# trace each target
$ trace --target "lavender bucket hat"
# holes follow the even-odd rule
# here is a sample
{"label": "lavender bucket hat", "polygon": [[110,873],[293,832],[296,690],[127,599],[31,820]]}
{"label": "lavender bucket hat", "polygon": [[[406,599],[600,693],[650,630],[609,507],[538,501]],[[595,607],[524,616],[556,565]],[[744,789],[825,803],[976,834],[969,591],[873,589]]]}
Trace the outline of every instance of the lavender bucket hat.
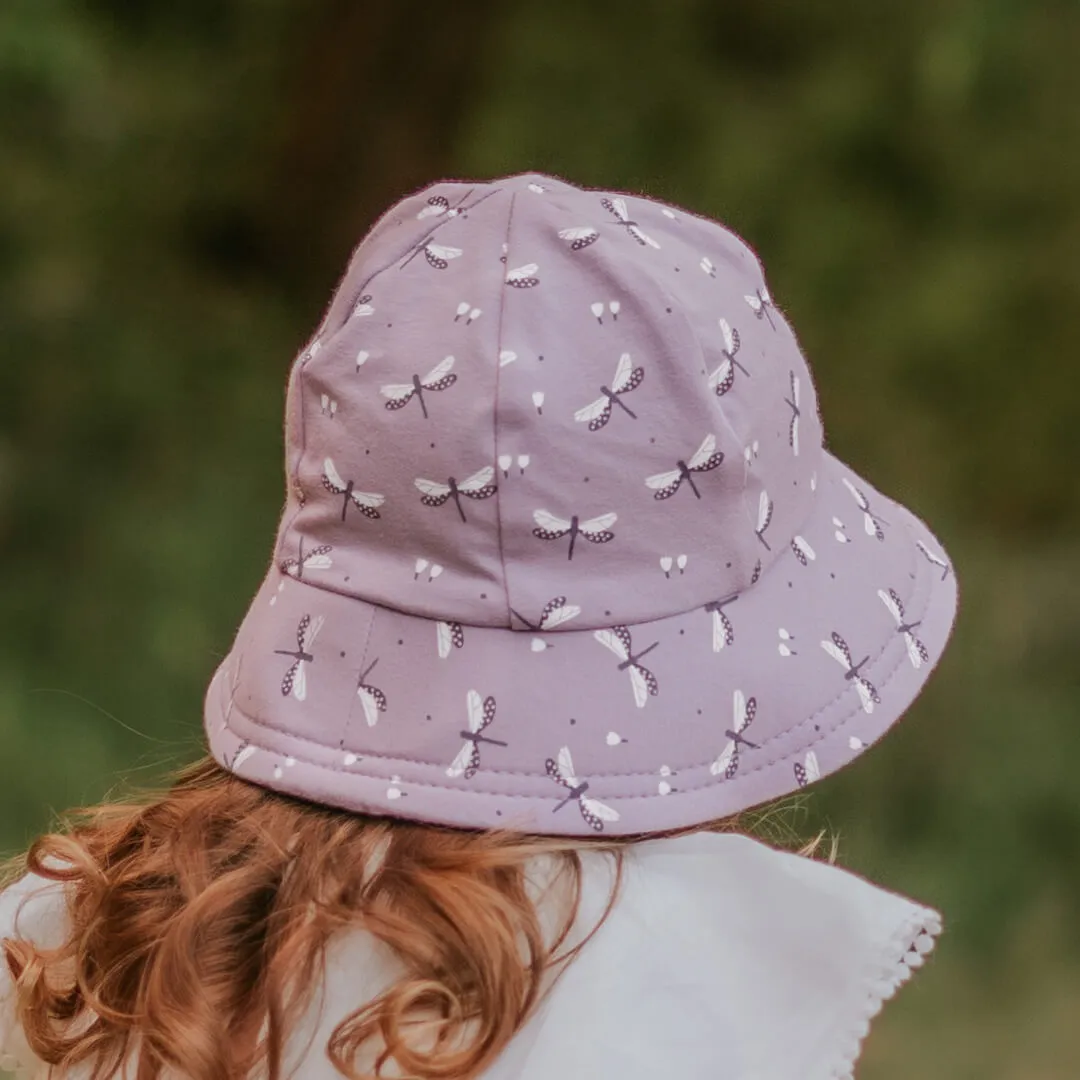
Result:
{"label": "lavender bucket hat", "polygon": [[483,183],[439,183],[392,206],[357,248],[317,334],[293,365],[286,400],[287,499],[272,565],[206,695],[205,726],[212,755],[239,776],[278,791],[346,809],[458,826],[562,834],[644,834],[713,820],[789,792],[843,766],[881,735],[913,701],[945,647],[958,599],[950,561],[925,524],[825,451],[813,382],[794,333],[771,297],[755,253],[729,229],[646,198],[583,189],[533,173]]}

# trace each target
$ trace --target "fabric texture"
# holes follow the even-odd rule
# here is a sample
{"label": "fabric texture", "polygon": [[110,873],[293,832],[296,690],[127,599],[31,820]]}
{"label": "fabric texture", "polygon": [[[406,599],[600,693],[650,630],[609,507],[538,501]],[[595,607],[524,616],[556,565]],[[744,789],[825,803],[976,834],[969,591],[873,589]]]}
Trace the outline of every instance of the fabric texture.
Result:
{"label": "fabric texture", "polygon": [[[484,1080],[651,1080],[676,1075],[682,1080],[845,1080],[851,1075],[873,1016],[924,960],[942,926],[937,913],[832,865],[780,852],[740,835],[699,834],[682,838],[647,841],[628,850],[625,878],[612,914],[554,986],[544,1004],[486,1074]],[[336,1080],[338,1075],[323,1052],[334,1026],[399,976],[392,954],[364,932],[351,931],[332,942],[322,989],[288,1043],[285,1061],[296,1080]],[[608,861],[587,853],[584,898],[577,934],[587,933],[606,906],[613,875]],[[0,1049],[16,1056],[29,1078],[39,1075],[11,1023],[8,974],[0,971]],[[54,886],[27,908],[19,923],[25,934],[55,933],[59,896]],[[0,933],[10,934],[16,901],[41,885],[29,878],[0,897]]]}
{"label": "fabric texture", "polygon": [[945,647],[957,604],[950,560],[923,523],[825,451],[811,371],[751,249],[723,225],[645,198],[583,189],[547,176],[523,175],[482,183],[438,183],[393,205],[358,246],[316,336],[291,368],[286,415],[287,500],[270,569],[206,695],[205,725],[210,748],[221,764],[266,787],[353,810],[447,824],[559,834],[655,832],[715,819],[784,794],[846,764],[894,723],[916,696]]}

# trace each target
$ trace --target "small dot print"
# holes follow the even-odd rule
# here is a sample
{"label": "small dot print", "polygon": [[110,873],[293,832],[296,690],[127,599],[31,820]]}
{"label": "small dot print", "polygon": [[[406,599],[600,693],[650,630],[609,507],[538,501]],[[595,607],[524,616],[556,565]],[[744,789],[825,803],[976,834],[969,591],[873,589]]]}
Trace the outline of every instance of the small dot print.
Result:
{"label": "small dot print", "polygon": [[387,328],[392,328],[393,324],[392,323],[388,323],[387,326]]}
{"label": "small dot print", "polygon": [[589,482],[589,476],[588,478],[587,476],[583,478],[583,482],[585,482],[585,483]]}
{"label": "small dot print", "polygon": [[679,633],[681,634],[679,635],[684,635],[685,633],[685,629],[680,629]]}
{"label": "small dot print", "polygon": [[696,711],[698,716],[702,715],[702,709],[698,708]]}
{"label": "small dot print", "polygon": [[674,267],[675,272],[680,272],[680,268],[676,266],[675,269]]}
{"label": "small dot print", "polygon": [[541,354],[542,355],[538,355],[538,360],[541,362],[545,361],[544,360],[544,356]]}
{"label": "small dot print", "polygon": [[666,313],[671,314],[672,312],[672,308],[668,307],[665,309]]}
{"label": "small dot print", "polygon": [[430,444],[430,448],[434,449],[436,446],[437,445],[433,442],[431,443]]}
{"label": "small dot print", "polygon": [[496,816],[502,816],[502,811],[500,810],[496,810]]}
{"label": "small dot print", "polygon": [[656,441],[655,437],[650,437],[650,444],[655,444]]}
{"label": "small dot print", "polygon": [[428,713],[425,717],[426,721],[431,721],[432,719],[432,715]]}
{"label": "small dot print", "polygon": [[728,561],[725,565],[728,570],[732,567],[732,562]]}
{"label": "small dot print", "polygon": [[569,722],[571,726],[576,725],[576,718],[570,718]]}
{"label": "small dot print", "polygon": [[366,455],[370,455],[370,449],[366,449],[365,452]]}
{"label": "small dot print", "polygon": [[398,644],[399,646],[404,644],[404,643],[403,639],[398,639]]}
{"label": "small dot print", "polygon": [[486,600],[487,598],[487,594],[485,593],[481,593],[479,598]]}
{"label": "small dot print", "polygon": [[340,658],[345,658],[346,654],[346,653],[343,649],[340,653]]}
{"label": "small dot print", "polygon": [[611,612],[610,610],[605,610],[605,613],[604,611],[605,616],[610,617],[612,613]]}
{"label": "small dot print", "polygon": [[343,582],[349,582],[350,580],[350,576],[345,576],[343,580],[345,581]]}
{"label": "small dot print", "polygon": [[820,725],[816,724],[815,723],[814,728],[815,732],[820,732]]}
{"label": "small dot print", "polygon": [[830,578],[833,579],[836,577],[835,572],[830,572]]}

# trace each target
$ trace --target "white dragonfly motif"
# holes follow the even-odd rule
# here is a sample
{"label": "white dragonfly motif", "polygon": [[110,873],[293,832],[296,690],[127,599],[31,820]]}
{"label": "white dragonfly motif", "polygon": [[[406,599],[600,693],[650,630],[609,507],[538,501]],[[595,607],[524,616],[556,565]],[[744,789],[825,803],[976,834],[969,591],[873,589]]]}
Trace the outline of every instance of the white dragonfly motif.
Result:
{"label": "white dragonfly motif", "polygon": [[365,516],[371,519],[377,519],[381,516],[377,508],[383,505],[386,497],[382,494],[355,490],[354,481],[350,480],[346,483],[342,478],[331,458],[327,456],[324,460],[324,468],[321,478],[322,485],[329,492],[343,497],[341,520],[345,521],[350,502]]}
{"label": "white dragonfly motif", "polygon": [[950,563],[930,550],[921,540],[915,540],[916,546],[919,550],[930,563],[942,569],[941,581],[945,580],[951,568]]}
{"label": "white dragonfly motif", "polygon": [[244,740],[237,748],[228,766],[231,771],[235,772],[247,761],[258,752],[259,748],[245,741]]}
{"label": "white dragonfly motif", "polygon": [[532,530],[535,537],[546,540],[555,540],[570,535],[568,559],[572,559],[577,536],[581,535],[592,544],[605,544],[616,538],[610,527],[617,521],[617,513],[611,512],[583,521],[575,514],[568,520],[560,518],[543,509],[537,509],[533,516],[537,526]]}
{"label": "white dragonfly motif", "polygon": [[620,816],[616,810],[587,795],[590,786],[588,781],[579,779],[576,775],[569,747],[564,746],[559,750],[557,760],[547,759],[545,765],[548,775],[569,792],[553,809],[553,813],[558,812],[570,801],[576,801],[583,820],[596,832],[603,831],[605,824],[617,822]]}
{"label": "white dragonfly motif", "polygon": [[419,400],[424,418],[429,418],[424,393],[446,390],[457,381],[457,374],[452,371],[456,358],[449,354],[422,378],[414,373],[411,383],[401,384],[389,384],[381,386],[379,391],[388,399],[384,406],[391,411],[403,408],[415,397]]}
{"label": "white dragonfly motif", "polygon": [[296,650],[284,649],[274,649],[275,654],[289,656],[294,660],[284,675],[281,685],[281,694],[286,697],[291,694],[299,701],[305,701],[307,694],[307,666],[314,661],[312,647],[324,623],[324,619],[321,615],[314,619],[308,614],[304,614],[300,620],[297,629],[297,646]]}
{"label": "white dragonfly motif", "polygon": [[741,690],[735,689],[733,696],[733,727],[725,731],[728,741],[720,755],[710,766],[710,771],[714,777],[722,774],[728,779],[732,779],[736,774],[739,762],[739,746],[756,749],[760,747],[745,738],[743,733],[753,722],[756,716],[757,706],[755,697],[746,698]]}
{"label": "white dragonfly motif", "polygon": [[282,573],[299,580],[303,579],[304,572],[310,570],[326,570],[331,568],[333,564],[329,554],[333,549],[332,545],[326,544],[318,546],[305,553],[303,537],[299,541],[298,557],[285,559],[278,564]]}
{"label": "white dragonfly motif", "polygon": [[922,621],[906,622],[903,602],[892,587],[886,591],[879,588],[878,595],[892,616],[896,624],[896,631],[903,635],[909,658],[914,669],[918,670],[931,659],[924,643],[913,633]]}
{"label": "white dragonfly motif", "polygon": [[830,640],[822,640],[820,643],[823,650],[845,668],[845,679],[851,682],[855,685],[864,711],[869,714],[873,712],[875,704],[880,704],[881,699],[876,688],[861,672],[862,667],[869,661],[869,655],[854,664],[849,646],[840,634],[833,631]]}
{"label": "white dragonfly motif", "polygon": [[[536,633],[552,630],[556,627],[577,617],[581,611],[580,605],[568,604],[566,596],[558,596],[549,601],[545,606],[538,621],[534,622],[526,618],[513,608],[510,612],[530,630]],[[541,637],[534,637],[530,646],[533,652],[541,652],[551,646]]]}
{"label": "white dragonfly motif", "polygon": [[800,379],[792,370],[790,373],[791,399],[785,398],[785,403],[789,405],[792,411],[789,428],[789,445],[792,449],[795,456],[799,455],[799,423],[801,414],[800,409]]}
{"label": "white dragonfly motif", "polygon": [[743,297],[754,313],[757,319],[766,318],[772,328],[777,329],[769,310],[774,304],[767,288],[764,284],[756,290],[754,294],[748,294]]}
{"label": "white dragonfly motif", "polygon": [[629,234],[641,245],[659,249],[661,245],[642,230],[636,221],[631,220],[625,198],[619,197],[612,199],[604,197],[601,201],[602,206],[616,218],[618,224],[626,229]]}
{"label": "white dragonfly motif", "polygon": [[740,348],[741,340],[737,330],[733,329],[724,318],[720,318],[719,323],[724,341],[722,352],[723,361],[709,377],[708,384],[717,396],[724,396],[734,385],[736,367],[748,377],[750,372],[735,358]]}
{"label": "white dragonfly motif", "polygon": [[848,477],[844,476],[841,480],[852,495],[864,516],[864,525],[867,535],[874,536],[881,542],[886,538],[882,526],[889,523],[871,511],[869,501],[864,493],[854,485]]}
{"label": "white dragonfly motif", "polygon": [[558,236],[569,243],[572,251],[579,251],[596,242],[599,238],[598,230],[590,226],[564,228],[558,231]]}
{"label": "white dragonfly motif", "polygon": [[445,483],[438,482],[422,478],[416,478],[413,483],[421,493],[421,500],[424,505],[431,507],[439,507],[452,498],[463,522],[467,521],[461,500],[462,496],[476,500],[483,500],[495,495],[497,488],[493,481],[495,468],[489,464],[459,483],[454,477],[449,477]]}
{"label": "white dragonfly motif", "polygon": [[496,718],[496,700],[492,695],[482,699],[478,691],[470,689],[467,694],[467,706],[468,730],[461,730],[460,735],[466,742],[446,771],[447,775],[452,778],[463,777],[467,780],[471,779],[479,769],[481,764],[480,743],[504,747],[508,745],[505,741],[495,740],[482,734]]}
{"label": "white dragonfly motif", "polygon": [[465,642],[463,625],[457,621],[436,621],[437,641],[437,650],[440,658],[445,659],[449,656],[452,648],[463,648]]}
{"label": "white dragonfly motif", "polygon": [[791,548],[796,558],[802,566],[807,566],[809,561],[816,561],[816,554],[814,550],[807,540],[800,535],[796,535],[791,542]]}
{"label": "white dragonfly motif", "polygon": [[821,775],[819,763],[815,751],[809,749],[805,756],[804,762],[795,762],[793,769],[798,786],[803,787],[820,779]]}
{"label": "white dragonfly motif", "polygon": [[506,284],[516,288],[523,289],[536,287],[540,283],[537,275],[539,267],[537,263],[529,263],[507,271],[505,279]]}
{"label": "white dragonfly motif", "polygon": [[444,215],[448,218],[456,217],[461,211],[462,205],[471,194],[474,189],[470,188],[455,205],[451,205],[447,197],[440,195],[435,195],[428,198],[426,204],[416,215],[419,220]]}
{"label": "white dragonfly motif", "polygon": [[704,610],[712,615],[712,647],[714,652],[719,652],[733,644],[735,639],[734,627],[724,608],[738,599],[738,594],[731,594],[726,597],[704,604]]}
{"label": "white dragonfly motif", "polygon": [[361,702],[368,727],[373,727],[377,724],[380,712],[385,712],[387,708],[387,698],[384,692],[377,687],[367,682],[371,672],[378,662],[378,657],[359,675],[357,693]]}
{"label": "white dragonfly motif", "polygon": [[641,659],[659,645],[658,641],[637,653],[633,651],[631,631],[623,625],[593,631],[595,639],[611,651],[620,661],[617,670],[628,671],[635,702],[639,708],[644,707],[649,696],[657,696],[659,692],[658,682],[653,673],[641,664]]}
{"label": "white dragonfly motif", "polygon": [[612,414],[612,406],[618,406],[632,418],[637,419],[636,415],[619,397],[636,389],[643,382],[644,372],[643,366],[633,367],[630,353],[623,353],[620,357],[611,387],[601,385],[600,390],[602,396],[574,413],[574,420],[580,422],[587,422],[589,431],[597,431],[606,426]]}
{"label": "white dragonfly motif", "polygon": [[668,499],[678,491],[684,480],[688,483],[695,496],[700,500],[701,494],[694,481],[693,474],[712,471],[718,468],[724,460],[723,452],[716,451],[716,435],[709,433],[689,460],[678,460],[675,469],[647,477],[644,482],[654,493],[654,499],[661,500]]}
{"label": "white dragonfly motif", "polygon": [[765,539],[764,534],[772,520],[774,505],[767,492],[764,488],[760,493],[758,515],[755,533],[765,548],[771,550],[770,546]]}
{"label": "white dragonfly motif", "polygon": [[417,244],[401,263],[401,267],[406,266],[418,254],[422,252],[428,264],[435,269],[442,270],[447,269],[451,261],[458,259],[464,254],[461,248],[436,243],[429,240],[424,240]]}

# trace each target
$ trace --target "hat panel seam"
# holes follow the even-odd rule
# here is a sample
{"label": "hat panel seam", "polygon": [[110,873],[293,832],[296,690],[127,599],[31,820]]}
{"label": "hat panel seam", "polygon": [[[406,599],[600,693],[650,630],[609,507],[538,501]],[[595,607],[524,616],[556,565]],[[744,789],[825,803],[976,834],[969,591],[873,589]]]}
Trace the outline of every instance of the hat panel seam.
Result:
{"label": "hat panel seam", "polygon": [[[508,291],[503,280],[506,268],[510,265],[509,248],[511,231],[518,192],[512,190],[504,239],[507,251],[507,261],[500,276],[499,308],[496,333],[495,360],[495,376],[493,410],[493,447],[492,462],[497,465],[499,457],[499,420],[502,364],[500,358],[503,345],[503,329]],[[512,626],[512,609],[504,542],[502,495],[502,484],[497,480],[495,501],[498,556],[502,575],[507,627]]]}

